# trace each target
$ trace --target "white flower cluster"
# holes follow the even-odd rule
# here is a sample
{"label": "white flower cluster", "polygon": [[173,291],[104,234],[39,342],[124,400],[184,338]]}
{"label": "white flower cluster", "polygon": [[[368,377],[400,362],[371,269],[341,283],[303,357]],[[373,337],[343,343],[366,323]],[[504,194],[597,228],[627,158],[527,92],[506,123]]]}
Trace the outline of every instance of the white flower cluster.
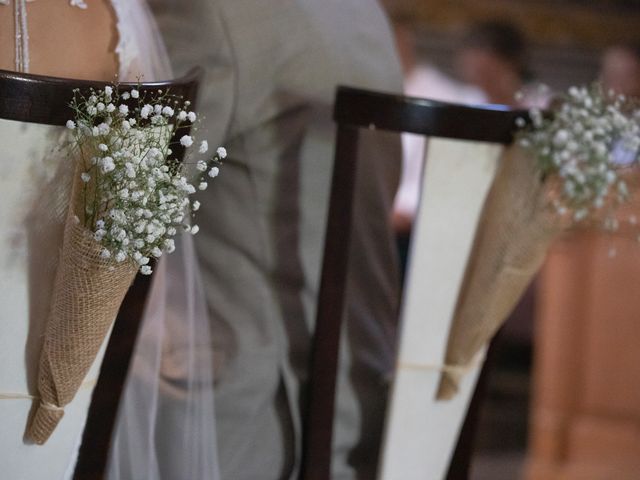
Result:
{"label": "white flower cluster", "polygon": [[588,88],[571,87],[560,107],[552,116],[546,117],[538,110],[531,110],[532,127],[524,129],[518,138],[519,144],[535,153],[543,177],[559,178],[560,190],[553,202],[557,213],[562,216],[568,215],[576,222],[595,216],[604,209],[610,210],[627,200],[629,196],[629,187],[625,179],[624,171],[638,166],[640,145],[640,124],[637,111],[627,99],[609,92],[604,92],[598,85]]}
{"label": "white flower cluster", "polygon": [[[198,210],[200,203],[189,198],[198,190],[204,190],[209,185],[203,179],[206,173],[211,177],[217,176],[219,169],[216,164],[226,157],[226,150],[220,148],[214,156],[197,161],[197,173],[195,178],[188,179],[187,163],[180,163],[171,157],[173,148],[189,148],[196,142],[190,134],[179,135],[180,130],[190,129],[197,118],[195,113],[188,110],[189,103],[161,91],[147,95],[136,89],[119,93],[116,88],[107,86],[103,91],[92,91],[87,98],[77,91],[72,106],[77,116],[66,124],[74,135],[73,149],[77,152],[81,167],[80,178],[83,185],[82,200],[84,226],[92,231],[94,237],[103,247],[101,256],[119,262],[132,261],[139,265],[142,274],[150,274],[152,259],[161,257],[164,252],[172,252],[175,248],[173,237],[181,230],[195,234],[200,228],[189,223],[189,213]],[[198,147],[199,154],[206,154],[209,145],[204,140]],[[170,138],[179,138],[175,145],[171,143]]]}

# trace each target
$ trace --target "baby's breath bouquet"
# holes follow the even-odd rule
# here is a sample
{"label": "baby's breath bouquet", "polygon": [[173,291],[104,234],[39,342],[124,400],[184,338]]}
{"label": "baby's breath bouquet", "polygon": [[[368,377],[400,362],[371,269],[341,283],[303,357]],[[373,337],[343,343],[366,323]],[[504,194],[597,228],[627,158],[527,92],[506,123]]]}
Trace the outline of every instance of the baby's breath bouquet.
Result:
{"label": "baby's breath bouquet", "polygon": [[554,115],[545,117],[537,110],[531,111],[532,125],[520,132],[518,143],[533,155],[544,178],[556,188],[549,198],[552,206],[557,215],[574,224],[604,220],[607,226],[615,222],[617,208],[629,200],[637,187],[640,143],[640,113],[636,104],[623,96],[604,91],[601,86],[595,85],[590,88],[573,87],[561,99],[561,103]]}
{"label": "baby's breath bouquet", "polygon": [[566,229],[603,222],[606,229],[618,224],[617,209],[632,197],[638,178],[638,150],[640,146],[639,112],[632,102],[594,86],[590,88],[571,88],[554,110],[544,114],[537,109],[530,112],[531,123],[519,120],[521,129],[516,138],[516,144],[505,152],[495,180],[485,203],[451,329],[446,356],[446,367],[438,393],[438,398],[449,399],[457,392],[459,381],[476,355],[495,333],[514,308],[544,260],[548,247],[555,237]]}
{"label": "baby's breath bouquet", "polygon": [[208,180],[218,175],[220,162],[227,154],[221,147],[211,156],[207,156],[208,144],[203,140],[197,148],[201,158],[185,162],[177,162],[176,155],[193,146],[196,141],[190,134],[197,117],[189,108],[190,103],[165,91],[143,92],[135,88],[120,91],[117,87],[108,86],[102,90],[92,90],[84,94],[76,90],[71,107],[76,115],[66,123],[72,137],[68,147],[69,156],[75,163],[75,174],[60,258],[39,366],[38,385],[41,400],[27,432],[29,438],[39,444],[46,442],[64,413],[63,407],[72,400],[104,341],[127,291],[137,272],[151,275],[154,261],[175,249],[173,237],[180,232],[196,234],[199,227],[190,223],[191,214],[200,208],[198,201],[191,200],[192,195],[207,188]]}

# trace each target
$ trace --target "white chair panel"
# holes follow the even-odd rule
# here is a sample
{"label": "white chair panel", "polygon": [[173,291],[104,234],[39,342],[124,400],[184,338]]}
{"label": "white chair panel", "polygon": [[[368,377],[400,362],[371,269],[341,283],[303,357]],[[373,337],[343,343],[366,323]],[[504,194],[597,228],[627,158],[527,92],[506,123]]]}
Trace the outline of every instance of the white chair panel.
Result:
{"label": "white chair panel", "polygon": [[496,173],[502,145],[444,139],[430,139],[427,148],[427,159],[420,206],[414,226],[409,267],[402,312],[399,356],[387,420],[379,480],[437,480],[445,477],[479,372],[479,365],[472,369],[463,382],[456,398],[448,402],[435,401],[435,397],[440,378],[439,368],[443,363],[451,324],[482,207]]}
{"label": "white chair panel", "polygon": [[[60,246],[55,235],[47,234],[46,203],[38,203],[44,185],[50,182],[56,168],[49,153],[64,128],[0,120],[0,190],[2,197],[0,204],[0,460],[0,478],[26,480],[62,480],[70,477],[84,426],[94,384],[97,380],[105,344],[76,397],[65,409],[65,414],[51,438],[42,446],[24,444],[23,437],[33,401],[26,396],[37,394],[36,383],[37,367],[48,307],[41,297],[44,291],[51,284],[55,270],[46,264],[48,249],[56,249]],[[35,225],[46,234],[30,237]],[[31,215],[37,206],[43,215]]]}

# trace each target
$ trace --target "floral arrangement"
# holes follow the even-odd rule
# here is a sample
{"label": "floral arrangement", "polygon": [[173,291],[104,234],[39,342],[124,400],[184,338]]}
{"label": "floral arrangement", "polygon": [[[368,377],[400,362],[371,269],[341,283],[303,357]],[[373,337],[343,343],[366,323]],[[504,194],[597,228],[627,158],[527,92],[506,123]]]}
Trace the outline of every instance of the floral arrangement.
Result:
{"label": "floral arrangement", "polygon": [[99,351],[137,273],[152,274],[152,261],[175,249],[174,238],[178,233],[193,234],[198,233],[198,226],[190,224],[191,215],[200,207],[199,201],[190,199],[197,191],[207,189],[207,180],[218,176],[220,163],[226,156],[225,148],[218,148],[213,156],[206,157],[208,146],[206,141],[199,142],[198,150],[199,160],[178,162],[175,154],[191,148],[196,143],[190,132],[197,119],[188,102],[163,90],[142,92],[137,88],[119,90],[117,86],[108,86],[100,90],[76,91],[71,106],[75,117],[66,123],[72,137],[66,151],[75,168],[74,178],[43,342],[38,372],[39,403],[30,421],[25,437],[38,444],[45,444],[64,414],[64,406],[71,402]]}
{"label": "floral arrangement", "polygon": [[[192,135],[175,133],[192,127],[197,118],[197,114],[189,110],[190,103],[161,90],[151,94],[141,93],[136,89],[121,93],[108,86],[100,91],[91,90],[88,97],[77,91],[71,106],[75,113],[75,119],[67,121],[67,127],[73,131],[72,150],[79,155],[81,166],[80,177],[83,184],[78,215],[84,227],[92,231],[95,239],[103,246],[101,254],[104,258],[112,258],[119,263],[130,259],[138,264],[143,274],[151,274],[150,260],[175,249],[173,238],[180,229],[196,234],[199,229],[197,225],[190,225],[188,211],[196,212],[201,204],[189,198],[199,190],[207,189],[208,183],[203,177],[213,178],[218,175],[220,162],[227,155],[224,148],[218,148],[213,158],[203,158],[194,163],[181,163],[172,158],[173,150],[190,148],[196,143]],[[198,153],[204,156],[208,150],[207,140],[199,142]],[[179,143],[173,144],[168,140],[179,137]]]}
{"label": "floral arrangement", "polygon": [[629,182],[627,172],[640,165],[640,112],[634,108],[634,102],[613,92],[605,92],[601,86],[596,84],[591,87],[573,87],[560,98],[561,103],[551,116],[544,116],[540,110],[535,109],[530,112],[532,123],[528,128],[521,119],[520,127],[525,127],[519,135],[518,143],[533,154],[543,177],[556,179],[559,186],[552,200],[556,213],[563,217],[567,217],[574,223],[585,220],[604,217],[608,228],[615,228],[617,223],[614,214],[616,207],[628,201],[635,185]]}
{"label": "floral arrangement", "polygon": [[[638,205],[637,183],[640,178],[640,112],[632,101],[596,86],[589,88],[571,88],[547,114],[535,109],[530,112],[530,124],[520,118],[516,148],[506,149],[484,205],[451,327],[445,357],[445,366],[437,395],[439,399],[450,399],[456,394],[461,379],[478,354],[500,327],[513,310],[543,262],[550,244],[567,229],[597,225],[603,220],[605,230],[613,231],[619,228],[621,213],[626,212],[630,224],[635,224]],[[620,208],[626,202],[631,208]]]}

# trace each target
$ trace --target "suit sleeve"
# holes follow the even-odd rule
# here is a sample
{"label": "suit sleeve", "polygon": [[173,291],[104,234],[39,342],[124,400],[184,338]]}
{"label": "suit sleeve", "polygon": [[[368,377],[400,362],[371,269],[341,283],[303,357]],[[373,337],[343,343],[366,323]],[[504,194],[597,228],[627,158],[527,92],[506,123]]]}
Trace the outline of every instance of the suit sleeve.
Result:
{"label": "suit sleeve", "polygon": [[201,136],[208,139],[212,146],[224,145],[227,141],[237,93],[235,63],[227,29],[217,3],[211,0],[191,0],[187,2],[176,0],[147,0],[155,18],[160,32],[165,42],[172,66],[177,76],[182,75],[195,66],[201,66],[205,71],[199,94],[197,109],[202,121],[201,128]]}

